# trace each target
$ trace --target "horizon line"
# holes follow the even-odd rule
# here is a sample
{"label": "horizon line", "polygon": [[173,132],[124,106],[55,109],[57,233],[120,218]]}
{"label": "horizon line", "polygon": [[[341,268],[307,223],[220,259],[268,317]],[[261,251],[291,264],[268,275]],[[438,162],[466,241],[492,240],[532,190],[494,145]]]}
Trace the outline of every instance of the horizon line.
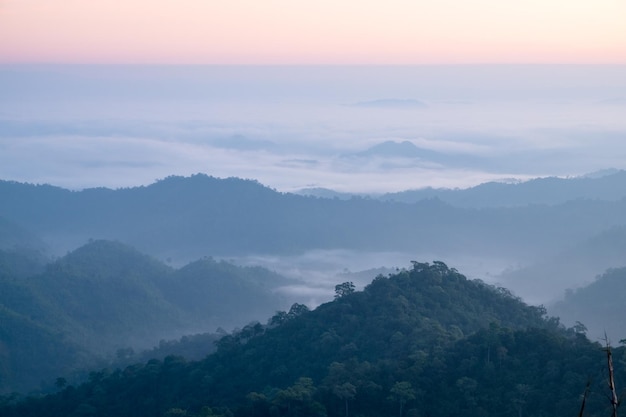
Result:
{"label": "horizon line", "polygon": [[348,68],[353,67],[525,67],[537,67],[541,66],[546,67],[615,67],[626,66],[626,62],[618,63],[547,63],[539,62],[517,63],[503,63],[499,62],[471,63],[292,63],[174,63],[152,62],[0,62],[0,67],[51,66],[74,66],[78,67],[97,66],[134,66],[139,67],[143,66],[180,67],[344,67]]}

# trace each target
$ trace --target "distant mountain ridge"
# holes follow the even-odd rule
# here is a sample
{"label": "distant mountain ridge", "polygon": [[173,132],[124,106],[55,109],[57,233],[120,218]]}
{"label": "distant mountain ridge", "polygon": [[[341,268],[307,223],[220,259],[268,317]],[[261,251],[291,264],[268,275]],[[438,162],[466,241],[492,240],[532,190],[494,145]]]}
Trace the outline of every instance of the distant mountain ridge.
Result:
{"label": "distant mountain ridge", "polygon": [[[412,204],[420,201],[435,198],[454,206],[466,208],[481,208],[514,207],[533,205],[556,205],[579,199],[594,199],[608,201],[616,201],[626,197],[626,170],[609,169],[575,177],[566,178],[554,177],[545,177],[522,181],[516,180],[487,182],[476,186],[463,189],[437,188],[427,187],[427,188],[380,194],[381,195],[341,192],[323,188],[306,188],[299,190],[297,194],[326,198],[348,199],[352,197],[368,197],[374,199]],[[387,141],[354,155],[378,156],[421,157],[433,160],[441,156],[439,153],[419,148],[410,142],[402,143]]]}
{"label": "distant mountain ridge", "polygon": [[[3,198],[0,215],[18,225],[23,225],[55,246],[72,250],[91,238],[119,240],[162,259],[171,258],[184,262],[207,255],[215,256],[252,253],[298,253],[309,249],[402,250],[408,251],[478,249],[476,243],[469,249],[462,240],[480,236],[480,246],[498,252],[506,251],[543,253],[544,249],[589,237],[615,225],[622,225],[626,199],[596,200],[577,199],[556,205],[534,205],[475,209],[456,207],[439,199],[429,199],[408,203],[359,198],[342,201],[301,196],[277,192],[254,181],[233,178],[219,179],[203,175],[188,177],[168,177],[149,186],[115,190],[95,189],[74,192],[51,186],[39,186],[0,181],[0,194]],[[626,184],[626,172],[603,178],[578,180],[598,190],[597,184],[616,184],[613,192],[616,199]],[[479,190],[501,189],[522,190],[528,185],[489,184]],[[427,242],[413,238],[406,230],[419,230],[430,238]],[[568,180],[538,180],[538,184],[567,183]],[[502,240],[507,233],[519,238]],[[534,234],[532,246],[529,239]]]}
{"label": "distant mountain ridge", "polygon": [[[626,227],[626,197],[622,195],[626,186],[626,172],[620,171],[606,176],[568,179],[548,178],[517,184],[488,184],[468,190],[440,190],[443,194],[412,202],[401,202],[361,196],[343,199],[320,198],[278,192],[255,181],[235,178],[221,179],[200,174],[189,177],[169,177],[148,186],[112,190],[103,188],[71,191],[56,187],[0,181],[0,218],[40,240],[56,257],[78,248],[90,239],[115,240],[135,247],[142,252],[179,266],[209,255],[219,259],[303,256],[309,253],[347,250],[361,254],[385,253],[404,254],[403,259],[417,255],[448,260],[469,259],[468,263],[493,261],[504,266],[496,272],[527,269],[546,261],[552,270],[564,272],[573,263],[560,255],[595,238],[597,247],[607,247],[614,235],[608,232]],[[543,297],[553,298],[566,288],[579,285],[592,277],[558,275],[555,280],[541,280]],[[506,279],[506,287],[520,293],[529,288],[523,274],[495,277],[488,268],[492,279]],[[621,255],[607,252],[604,265],[592,263],[592,276],[611,266],[620,266]],[[484,277],[480,264],[474,277]],[[398,266],[381,263],[369,267]],[[550,281],[558,282],[558,286],[547,287]],[[553,193],[555,187],[562,192]]]}
{"label": "distant mountain ridge", "polygon": [[472,208],[499,207],[516,207],[534,204],[542,204],[555,205],[578,199],[594,199],[608,201],[616,201],[626,197],[626,171],[620,170],[615,172],[611,171],[609,175],[595,176],[587,176],[568,178],[548,177],[513,183],[499,182],[490,182],[466,189],[438,189],[430,188],[385,194],[379,198],[385,200],[411,203],[430,198],[437,198],[454,206]]}

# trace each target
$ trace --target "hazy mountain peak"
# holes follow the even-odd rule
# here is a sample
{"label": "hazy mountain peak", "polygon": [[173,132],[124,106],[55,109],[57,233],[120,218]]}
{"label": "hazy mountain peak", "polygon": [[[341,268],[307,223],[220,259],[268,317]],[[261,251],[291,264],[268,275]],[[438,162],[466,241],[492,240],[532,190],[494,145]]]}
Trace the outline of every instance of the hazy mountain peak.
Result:
{"label": "hazy mountain peak", "polygon": [[111,279],[122,279],[135,271],[150,271],[153,275],[167,273],[170,268],[151,257],[142,253],[130,246],[116,241],[102,240],[90,240],[88,243],[68,254],[53,264],[52,268],[59,268],[63,271],[72,271],[72,274],[88,279],[100,278]]}
{"label": "hazy mountain peak", "polygon": [[157,188],[161,189],[165,188],[179,191],[182,190],[194,188],[198,191],[201,189],[196,187],[212,187],[216,188],[221,187],[232,187],[236,185],[249,187],[269,189],[269,188],[263,185],[256,180],[250,179],[246,179],[235,177],[222,178],[216,177],[202,173],[197,173],[190,176],[182,176],[174,175],[163,178],[148,186],[147,188]]}

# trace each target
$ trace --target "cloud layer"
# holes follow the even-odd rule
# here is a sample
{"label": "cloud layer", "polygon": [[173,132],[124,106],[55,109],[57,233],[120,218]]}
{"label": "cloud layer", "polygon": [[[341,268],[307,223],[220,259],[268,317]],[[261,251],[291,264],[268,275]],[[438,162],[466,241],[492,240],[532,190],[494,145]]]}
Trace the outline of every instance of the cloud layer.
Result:
{"label": "cloud layer", "polygon": [[[622,67],[328,67],[108,67],[37,66],[31,67],[0,67],[0,87],[5,93],[0,100],[0,179],[57,184],[71,188],[105,186],[113,188],[146,184],[169,175],[188,175],[199,172],[221,177],[234,176],[255,179],[285,192],[311,186],[354,192],[383,192],[424,187],[466,187],[490,180],[556,175],[577,175],[610,167],[626,169],[626,122],[622,97],[626,97],[626,69]],[[396,105],[352,106],[356,103],[419,103],[425,105]]]}

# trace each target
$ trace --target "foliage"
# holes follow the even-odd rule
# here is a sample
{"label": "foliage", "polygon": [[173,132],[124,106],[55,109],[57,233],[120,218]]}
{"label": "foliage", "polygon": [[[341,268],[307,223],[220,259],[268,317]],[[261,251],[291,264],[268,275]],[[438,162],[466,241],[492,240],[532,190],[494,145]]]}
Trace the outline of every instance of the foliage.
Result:
{"label": "foliage", "polygon": [[[190,362],[175,356],[118,369],[91,373],[88,383],[77,386],[67,386],[55,395],[18,401],[7,398],[0,414],[10,417],[71,415],[82,411],[98,416],[210,415],[274,417],[283,416],[331,416],[426,415],[436,417],[453,415],[520,416],[572,415],[578,411],[580,396],[591,376],[595,392],[587,399],[586,416],[604,416],[607,406],[602,391],[604,355],[600,345],[589,342],[583,334],[559,326],[557,321],[545,317],[543,309],[527,306],[507,292],[467,278],[439,261],[432,264],[414,262],[413,268],[387,277],[379,276],[366,288],[278,322],[271,320],[267,326],[253,323],[219,341],[215,353],[198,362]],[[616,370],[617,386],[626,380],[624,370]],[[625,357],[624,347],[613,350],[616,358]]]}
{"label": "foliage", "polygon": [[288,283],[287,279],[262,268],[240,267],[221,261],[205,258],[176,270],[122,243],[102,240],[94,240],[63,257],[45,265],[38,252],[24,250],[0,251],[0,393],[15,390],[23,392],[39,388],[55,389],[52,381],[60,375],[74,382],[81,377],[80,370],[87,367],[105,366],[110,356],[117,352],[116,362],[127,365],[130,360],[145,360],[150,359],[134,352],[160,345],[151,353],[161,358],[171,354],[185,354],[188,358],[201,359],[214,349],[212,335],[189,337],[181,343],[158,343],[175,335],[205,333],[218,327],[234,328],[267,316],[276,309],[290,305],[286,299],[272,290],[276,287]]}
{"label": "foliage", "polygon": [[355,292],[355,287],[353,283],[351,282],[344,282],[344,283],[336,285],[335,288],[335,299],[337,299],[351,294]]}

